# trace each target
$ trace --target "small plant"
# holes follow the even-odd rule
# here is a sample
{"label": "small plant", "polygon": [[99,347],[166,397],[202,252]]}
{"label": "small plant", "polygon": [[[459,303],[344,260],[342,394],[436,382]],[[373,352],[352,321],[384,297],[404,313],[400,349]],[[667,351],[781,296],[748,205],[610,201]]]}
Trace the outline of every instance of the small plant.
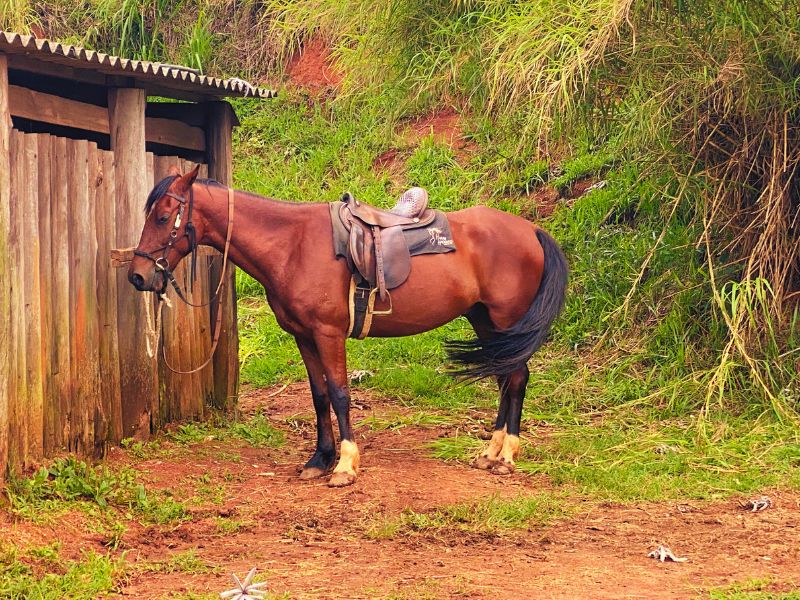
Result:
{"label": "small plant", "polygon": [[166,454],[159,439],[154,439],[147,442],[137,441],[131,438],[126,438],[121,441],[121,445],[128,453],[131,457],[140,460],[149,460]]}
{"label": "small plant", "polygon": [[453,424],[456,420],[454,416],[444,415],[419,411],[409,414],[402,414],[398,413],[381,417],[369,417],[361,421],[361,425],[369,427],[375,430],[398,430],[407,427],[430,428],[434,428]]}
{"label": "small plant", "polygon": [[142,484],[136,482],[135,472],[127,468],[115,473],[104,467],[93,467],[82,461],[70,457],[54,461],[50,466],[40,468],[32,477],[24,479],[12,479],[6,487],[12,510],[17,514],[33,520],[40,520],[47,515],[61,512],[71,507],[92,506],[105,510],[112,507],[131,511],[147,521],[157,523],[164,523],[187,518],[186,508],[164,494],[148,494]]}
{"label": "small plant", "polygon": [[254,447],[270,447],[275,448],[283,446],[285,442],[285,433],[270,424],[266,416],[262,413],[258,413],[245,421],[233,423],[228,428],[231,435],[246,442]]}
{"label": "small plant", "polygon": [[214,521],[217,532],[223,535],[232,535],[252,528],[253,524],[250,522],[245,520],[226,517],[215,517]]}
{"label": "small plant", "polygon": [[209,438],[213,438],[215,432],[210,424],[203,422],[198,423],[188,423],[180,425],[173,431],[168,434],[167,438],[176,443],[182,445],[188,445],[198,443],[205,441]]}
{"label": "small plant", "polygon": [[210,27],[211,24],[204,11],[200,10],[198,14],[197,18],[189,32],[185,46],[182,52],[182,61],[183,63],[204,73],[211,62],[214,50],[214,41],[215,37]]}
{"label": "small plant", "polygon": [[200,557],[195,549],[191,549],[186,551],[173,554],[168,558],[163,560],[144,563],[137,568],[144,572],[167,573],[180,573],[197,574],[219,572],[219,567],[213,567]]}
{"label": "small plant", "polygon": [[19,599],[34,598],[38,600],[61,600],[65,598],[88,599],[101,597],[112,591],[120,578],[124,575],[126,568],[124,558],[115,559],[108,555],[101,555],[91,552],[85,552],[79,561],[52,560],[53,548],[35,548],[23,551],[11,546],[0,547],[0,597]]}
{"label": "small plant", "polygon": [[443,460],[455,460],[467,462],[473,459],[483,447],[486,443],[472,436],[460,435],[461,436],[439,438],[428,445],[431,451],[431,455],[436,458]]}
{"label": "small plant", "polygon": [[28,0],[0,0],[0,30],[15,32],[26,34],[30,32],[31,26],[36,25],[40,25],[40,21],[37,15],[34,4]]}
{"label": "small plant", "polygon": [[535,496],[524,496],[508,499],[492,497],[476,501],[445,506],[426,513],[419,513],[412,510],[404,510],[399,517],[378,519],[370,524],[367,529],[367,537],[378,539],[394,538],[399,535],[458,533],[488,533],[495,534],[533,526],[543,526],[555,519],[569,514],[572,510],[563,504],[563,498],[546,494]]}

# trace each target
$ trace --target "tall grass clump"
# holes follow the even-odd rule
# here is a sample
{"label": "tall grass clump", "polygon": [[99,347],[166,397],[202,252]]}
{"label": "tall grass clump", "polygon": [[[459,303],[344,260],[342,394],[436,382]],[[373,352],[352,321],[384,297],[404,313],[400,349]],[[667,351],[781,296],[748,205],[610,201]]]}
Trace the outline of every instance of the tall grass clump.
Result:
{"label": "tall grass clump", "polygon": [[29,0],[0,0],[0,30],[11,31],[26,34],[30,33],[31,27],[33,25],[39,24],[39,19],[33,3]]}
{"label": "tall grass clump", "polygon": [[[28,11],[41,20],[42,30],[49,38],[129,58],[185,65],[213,75],[262,76],[275,64],[276,53],[267,28],[257,26],[265,20],[259,3],[252,0],[240,2],[223,2],[219,0],[88,0],[82,3],[71,0],[55,0]],[[11,5],[34,6],[22,0],[2,0]],[[26,31],[26,27],[18,26],[17,30]],[[18,9],[15,14],[24,14]]]}

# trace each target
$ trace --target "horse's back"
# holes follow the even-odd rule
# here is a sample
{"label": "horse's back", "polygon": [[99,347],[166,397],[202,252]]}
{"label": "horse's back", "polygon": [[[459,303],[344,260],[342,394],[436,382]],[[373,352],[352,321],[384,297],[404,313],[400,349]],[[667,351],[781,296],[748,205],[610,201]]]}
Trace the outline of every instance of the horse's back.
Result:
{"label": "horse's back", "polygon": [[535,234],[535,226],[523,218],[488,207],[476,206],[447,214],[456,251],[451,253],[413,256],[411,273],[406,283],[392,291],[394,315],[374,319],[370,336],[385,336],[408,335],[436,327],[466,313],[479,302],[494,311],[497,326],[504,327],[509,326],[523,315],[534,298],[541,279],[543,264],[543,252]]}

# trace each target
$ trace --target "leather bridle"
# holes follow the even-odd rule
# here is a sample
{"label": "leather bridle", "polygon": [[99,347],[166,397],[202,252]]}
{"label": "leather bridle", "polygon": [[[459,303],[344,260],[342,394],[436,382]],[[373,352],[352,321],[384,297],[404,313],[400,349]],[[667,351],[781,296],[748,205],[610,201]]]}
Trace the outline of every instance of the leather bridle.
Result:
{"label": "leather bridle", "polygon": [[[135,249],[134,255],[146,258],[154,262],[155,271],[163,274],[163,287],[156,293],[161,294],[165,293],[168,283],[172,284],[180,298],[188,304],[172,272],[168,258],[169,252],[179,240],[178,235],[183,219],[184,212],[188,205],[188,214],[183,236],[179,239],[182,239],[187,236],[192,257],[190,277],[190,287],[192,287],[196,276],[196,263],[197,253],[196,230],[192,221],[194,199],[193,188],[190,188],[188,202],[185,197],[168,191],[164,195],[176,200],[180,206],[167,242],[165,245],[149,253]],[[160,251],[164,251],[160,257],[153,256]]]}
{"label": "leather bridle", "polygon": [[[223,264],[219,282],[215,292],[208,302],[197,304],[190,302],[185,296],[174,275],[168,259],[169,252],[179,240],[187,236],[189,243],[189,251],[191,253],[190,290],[193,286],[196,276],[197,248],[196,230],[192,221],[194,199],[193,186],[189,191],[189,198],[170,192],[164,194],[180,203],[176,218],[166,244],[149,253],[135,249],[134,255],[149,259],[154,263],[156,272],[162,272],[163,285],[160,290],[154,290],[157,300],[157,313],[159,321],[168,283],[172,285],[179,298],[186,304],[193,307],[205,307],[217,300],[216,322],[211,351],[206,361],[195,369],[184,371],[173,368],[167,359],[164,345],[162,345],[162,354],[164,362],[170,371],[179,374],[189,374],[201,371],[212,359],[219,343],[222,321],[222,291],[226,285],[229,253],[234,218],[234,190],[228,187],[228,218],[223,258]],[[183,235],[179,239],[178,235],[187,206],[188,212]],[[162,256],[153,256],[162,250]]]}

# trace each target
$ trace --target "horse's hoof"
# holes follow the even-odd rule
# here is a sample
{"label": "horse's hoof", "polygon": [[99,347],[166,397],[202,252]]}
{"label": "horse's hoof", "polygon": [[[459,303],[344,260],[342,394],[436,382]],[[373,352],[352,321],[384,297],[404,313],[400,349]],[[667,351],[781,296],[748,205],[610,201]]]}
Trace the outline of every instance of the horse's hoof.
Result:
{"label": "horse's hoof", "polygon": [[301,472],[298,477],[302,480],[308,480],[320,478],[326,475],[327,471],[317,467],[305,467]]}
{"label": "horse's hoof", "polygon": [[475,468],[483,470],[491,470],[497,461],[491,459],[487,456],[480,455],[473,461],[472,466]]}
{"label": "horse's hoof", "polygon": [[356,480],[356,475],[351,473],[343,472],[335,472],[331,477],[328,483],[328,487],[345,487],[353,484]]}
{"label": "horse's hoof", "polygon": [[495,475],[504,476],[510,475],[514,472],[515,468],[514,464],[505,461],[501,460],[496,462],[491,468],[491,473]]}

